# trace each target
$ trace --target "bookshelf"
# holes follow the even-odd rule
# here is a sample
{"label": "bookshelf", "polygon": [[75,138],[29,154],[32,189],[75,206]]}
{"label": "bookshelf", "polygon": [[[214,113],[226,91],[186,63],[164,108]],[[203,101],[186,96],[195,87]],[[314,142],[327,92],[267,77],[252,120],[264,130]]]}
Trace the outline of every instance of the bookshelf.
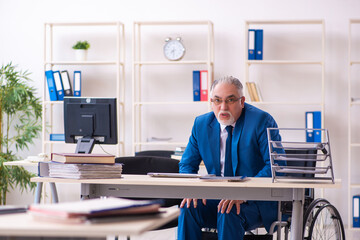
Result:
{"label": "bookshelf", "polygon": [[[159,150],[174,149],[178,146],[186,146],[194,117],[211,109],[208,101],[193,102],[193,94],[192,71],[197,70],[208,70],[208,90],[213,80],[214,56],[214,36],[213,23],[209,21],[150,21],[148,22],[134,22],[133,29],[133,62],[132,93],[133,99],[132,126],[133,152],[155,149]],[[167,60],[162,53],[166,37],[176,38],[180,36],[186,49],[185,55],[181,60],[175,61]],[[166,137],[170,136],[175,138],[168,141],[147,141],[152,137]],[[158,125],[163,125],[165,129],[161,132],[157,132]],[[178,125],[186,125],[182,130]]]}
{"label": "bookshelf", "polygon": [[360,81],[358,73],[360,72],[360,59],[359,54],[354,53],[359,53],[360,47],[360,19],[350,19],[348,29],[348,185],[347,183],[348,189],[348,229],[360,231],[360,228],[353,228],[353,212],[352,199],[353,195],[357,195],[360,194],[360,189],[359,176],[354,170],[358,169],[359,165],[358,153],[360,149],[360,140],[357,136],[359,131],[358,123],[358,119],[360,107],[360,101],[353,99],[360,97],[357,93],[359,90],[359,86]]}
{"label": "bookshelf", "polygon": [[[323,20],[249,20],[245,22],[244,42],[245,60],[244,58],[245,66],[244,76],[245,94],[249,103],[270,112],[277,120],[280,127],[305,127],[305,125],[294,125],[294,121],[285,119],[287,117],[281,115],[277,116],[273,109],[287,109],[296,107],[298,116],[305,120],[305,111],[321,111],[321,126],[324,127],[325,95],[325,68],[324,64],[325,54],[325,24]],[[264,33],[263,42],[263,60],[248,60],[248,29],[263,29]],[[246,85],[247,82],[255,82],[262,98],[260,102],[250,101],[250,97]],[[312,89],[313,93],[308,92],[309,88],[306,84],[312,84],[316,83],[316,90]],[[268,88],[277,89],[274,93],[264,90]],[[301,83],[306,78],[312,78],[302,86]],[[309,95],[318,95],[318,97],[307,98]],[[288,75],[290,76],[284,81],[279,81]],[[303,54],[299,49],[305,49]],[[299,80],[296,76],[304,78]],[[300,35],[301,39],[295,37]],[[302,114],[300,111],[304,111],[303,116]]]}
{"label": "bookshelf", "polygon": [[[119,22],[62,22],[52,23],[44,23],[44,71],[49,70],[68,70],[70,77],[71,84],[73,84],[73,70],[80,70],[82,75],[81,97],[117,97],[118,142],[115,146],[107,145],[102,145],[105,151],[119,156],[124,155],[124,141],[125,137],[124,133],[125,125],[124,107],[125,79],[124,65],[125,55],[125,46],[124,25]],[[42,143],[42,152],[48,154],[54,151],[63,151],[74,152],[77,144],[69,144],[65,145],[64,141],[50,141],[50,133],[64,133],[63,120],[63,101],[50,101],[46,77],[44,75],[43,88]],[[91,46],[89,50],[89,56],[87,61],[75,61],[75,54],[72,50],[72,45],[79,40],[88,40]],[[94,152],[101,152],[104,151],[95,145]]]}

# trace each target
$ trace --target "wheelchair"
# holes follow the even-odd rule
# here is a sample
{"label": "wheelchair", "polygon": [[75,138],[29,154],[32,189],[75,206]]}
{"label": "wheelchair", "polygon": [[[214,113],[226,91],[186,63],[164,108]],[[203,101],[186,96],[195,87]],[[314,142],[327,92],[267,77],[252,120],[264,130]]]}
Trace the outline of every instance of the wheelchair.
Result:
{"label": "wheelchair", "polygon": [[[329,137],[329,132],[325,129],[300,129],[278,128],[268,128],[268,137],[270,158],[272,170],[273,181],[284,179],[292,179],[330,181],[334,183],[334,178]],[[340,215],[338,211],[330,202],[325,199],[321,198],[314,200],[314,189],[306,189],[304,198],[303,232],[303,239],[310,240],[322,239],[323,240],[345,240],[345,233],[343,223]],[[271,138],[271,131],[284,132],[297,132],[309,134],[309,133],[323,136],[322,142],[301,142],[290,140],[276,141]],[[284,227],[285,237],[286,240],[290,226],[291,218],[290,216],[287,221],[279,221],[274,223],[270,233],[277,227]],[[292,203],[285,202],[279,207],[283,215],[291,216]],[[322,166],[316,166],[318,162],[323,162]],[[284,161],[286,164],[279,165]]]}
{"label": "wheelchair", "polygon": [[[328,200],[321,198],[314,199],[312,189],[307,189],[310,195],[306,194],[304,203],[303,228],[302,232],[304,240],[345,240],[345,231],[342,219],[337,209]],[[255,239],[273,239],[272,237],[275,231],[276,227],[278,227],[277,234],[277,239],[281,239],[281,228],[284,228],[284,239],[287,240],[289,234],[291,223],[292,202],[280,202],[280,212],[286,219],[274,222],[271,226],[269,233],[262,238],[258,237],[254,237],[253,233],[249,233],[250,237],[245,237],[246,240]],[[269,238],[265,238],[268,234]]]}

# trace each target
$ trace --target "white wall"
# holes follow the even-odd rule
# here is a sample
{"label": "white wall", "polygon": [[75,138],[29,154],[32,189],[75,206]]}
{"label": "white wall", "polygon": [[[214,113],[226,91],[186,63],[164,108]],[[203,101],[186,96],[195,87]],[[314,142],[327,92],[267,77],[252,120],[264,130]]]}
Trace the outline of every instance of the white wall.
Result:
{"label": "white wall", "polygon": [[[54,1],[36,0],[32,1],[22,0],[16,0],[10,1],[0,0],[0,63],[4,64],[12,61],[17,64],[23,69],[31,70],[34,84],[39,90],[40,95],[43,78],[43,22],[99,21],[120,21],[125,24],[126,38],[126,80],[127,84],[126,97],[126,123],[128,127],[126,133],[127,153],[130,153],[131,133],[131,104],[131,48],[132,26],[133,21],[152,20],[210,20],[214,23],[215,33],[215,78],[225,75],[232,75],[242,78],[244,71],[244,20],[273,19],[325,19],[326,29],[326,127],[330,130],[336,178],[342,178],[342,189],[325,191],[326,197],[337,206],[347,223],[347,206],[344,200],[347,195],[347,66],[347,52],[348,22],[350,18],[360,18],[360,1],[352,0],[306,0],[302,1],[288,0],[255,0],[251,1],[227,0],[218,1],[212,0],[192,0],[172,1],[158,0],[150,1],[134,0],[130,1],[118,0],[104,0],[100,1],[88,0],[71,0]],[[32,202],[32,196],[24,194],[20,197],[17,192],[10,192],[8,199],[8,203]],[[41,142],[37,141],[35,147],[22,155],[35,155],[41,151]],[[60,200],[72,198],[65,194],[60,194]],[[73,198],[76,198],[77,189],[71,189]],[[267,92],[275,90],[268,87]]]}

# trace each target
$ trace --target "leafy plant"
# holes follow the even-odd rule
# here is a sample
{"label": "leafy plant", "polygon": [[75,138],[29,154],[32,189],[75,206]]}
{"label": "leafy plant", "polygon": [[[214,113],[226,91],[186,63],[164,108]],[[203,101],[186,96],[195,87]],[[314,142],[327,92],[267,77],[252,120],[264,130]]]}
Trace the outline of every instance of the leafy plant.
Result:
{"label": "leafy plant", "polygon": [[82,49],[86,50],[90,48],[90,44],[86,41],[79,41],[74,45],[71,47],[74,49]]}
{"label": "leafy plant", "polygon": [[0,204],[6,204],[6,194],[16,186],[19,186],[21,191],[26,190],[33,190],[37,184],[30,182],[30,178],[35,175],[28,172],[22,167],[8,167],[3,165],[4,162],[19,160],[17,153],[20,150],[24,150],[29,148],[29,144],[32,144],[34,139],[39,136],[41,129],[42,106],[39,98],[35,97],[36,89],[28,85],[32,81],[29,77],[30,73],[26,71],[17,70],[17,66],[15,66],[11,63],[1,66],[0,71]]}

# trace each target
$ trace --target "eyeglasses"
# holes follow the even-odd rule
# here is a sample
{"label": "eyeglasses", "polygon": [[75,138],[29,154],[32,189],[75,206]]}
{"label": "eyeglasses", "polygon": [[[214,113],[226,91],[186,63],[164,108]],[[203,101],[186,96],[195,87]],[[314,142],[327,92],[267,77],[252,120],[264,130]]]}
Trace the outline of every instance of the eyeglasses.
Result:
{"label": "eyeglasses", "polygon": [[[226,99],[225,98],[225,103],[229,105],[231,105],[238,101],[239,100],[241,100],[241,96],[240,98],[232,97],[231,97]],[[214,98],[216,99],[211,99],[211,102],[215,104],[216,105],[221,105],[224,101],[223,99],[219,98]]]}

